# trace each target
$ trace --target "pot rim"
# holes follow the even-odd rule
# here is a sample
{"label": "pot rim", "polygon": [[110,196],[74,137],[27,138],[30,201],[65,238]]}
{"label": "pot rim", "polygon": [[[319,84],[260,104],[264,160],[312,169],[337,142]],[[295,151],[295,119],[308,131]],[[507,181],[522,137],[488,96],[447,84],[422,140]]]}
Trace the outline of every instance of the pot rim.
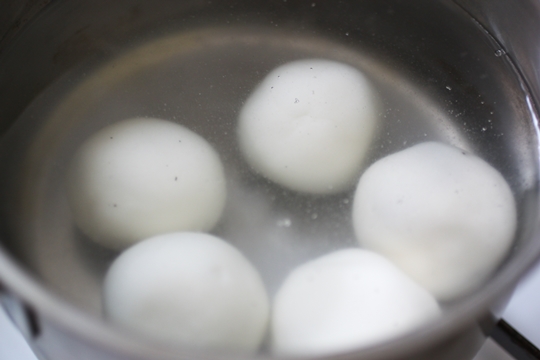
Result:
{"label": "pot rim", "polygon": [[[0,283],[4,286],[3,290],[16,296],[27,306],[36,311],[38,316],[50,321],[54,325],[62,328],[71,334],[116,352],[137,358],[171,359],[183,355],[197,354],[200,358],[201,352],[187,350],[176,347],[155,344],[114,326],[104,320],[91,315],[78,308],[54,293],[37,280],[0,245]],[[448,311],[438,320],[402,337],[377,345],[345,353],[316,358],[343,359],[361,356],[367,359],[389,357],[405,354],[434,346],[472,324],[480,318],[490,313],[491,307],[497,304],[497,300],[503,295],[512,291],[522,277],[540,258],[540,218],[538,216],[534,233],[536,240],[526,244],[482,287],[448,307]],[[261,354],[253,356],[238,354],[208,353],[207,359],[289,359],[284,357]]]}

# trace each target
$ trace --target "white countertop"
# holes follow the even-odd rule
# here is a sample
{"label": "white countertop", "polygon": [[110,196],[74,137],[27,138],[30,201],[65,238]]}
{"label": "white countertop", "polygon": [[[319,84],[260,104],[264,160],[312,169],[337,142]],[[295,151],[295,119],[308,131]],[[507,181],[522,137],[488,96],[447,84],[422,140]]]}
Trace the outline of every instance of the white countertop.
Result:
{"label": "white countertop", "polygon": [[[540,261],[520,283],[514,293],[512,298],[502,317],[513,327],[538,348],[540,348]],[[474,360],[509,360],[514,358],[507,354],[495,343],[491,339],[486,344],[482,350]]]}
{"label": "white countertop", "polygon": [[37,360],[33,353],[24,339],[11,322],[2,307],[0,307],[0,359],[5,360]]}
{"label": "white countertop", "polygon": [[[510,324],[530,341],[538,347],[540,346],[540,262],[522,281],[516,290],[503,316],[506,321]],[[24,339],[9,320],[1,307],[0,310],[0,360],[37,360],[28,346]],[[511,360],[512,358],[501,349],[492,341],[488,341],[482,350],[474,360]]]}

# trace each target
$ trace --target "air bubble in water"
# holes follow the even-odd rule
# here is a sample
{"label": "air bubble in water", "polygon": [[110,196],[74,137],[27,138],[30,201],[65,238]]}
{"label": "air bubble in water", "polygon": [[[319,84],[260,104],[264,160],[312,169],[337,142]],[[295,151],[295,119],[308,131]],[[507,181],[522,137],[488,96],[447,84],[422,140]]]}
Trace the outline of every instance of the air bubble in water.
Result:
{"label": "air bubble in water", "polygon": [[285,219],[278,220],[276,224],[279,227],[290,227],[292,223],[290,219],[289,218],[285,218]]}

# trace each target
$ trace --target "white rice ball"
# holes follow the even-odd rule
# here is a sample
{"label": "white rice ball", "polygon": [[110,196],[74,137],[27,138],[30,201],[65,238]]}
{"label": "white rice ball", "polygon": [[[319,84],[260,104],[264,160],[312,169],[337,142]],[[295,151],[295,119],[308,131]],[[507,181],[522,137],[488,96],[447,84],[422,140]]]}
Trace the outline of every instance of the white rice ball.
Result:
{"label": "white rice ball", "polygon": [[353,204],[353,220],[356,233],[360,244],[387,257],[412,278],[430,291],[440,300],[449,300],[465,294],[477,287],[490,275],[508,252],[515,234],[517,218],[513,193],[500,173],[482,159],[456,148],[436,142],[427,142],[412,147],[381,159],[368,168],[359,181]]}
{"label": "white rice ball", "polygon": [[358,179],[360,169],[374,133],[376,122],[377,98],[371,85],[361,72],[349,65],[329,60],[311,59],[291,62],[281,66],[270,72],[247,100],[239,115],[238,133],[241,151],[250,165],[264,176],[286,188],[306,193],[323,194],[337,193],[351,188]]}
{"label": "white rice ball", "polygon": [[264,286],[256,270],[240,252],[224,241],[211,235],[200,233],[175,233],[158,236],[141,242],[128,249],[116,259],[106,275],[104,286],[104,306],[107,317],[115,323],[159,341],[189,347],[222,350],[256,351],[265,333],[269,315],[269,303]]}
{"label": "white rice ball", "polygon": [[91,239],[109,248],[123,248],[150,236],[175,231],[206,231],[212,229],[220,218],[226,199],[226,188],[223,168],[218,155],[203,138],[182,126],[165,120],[144,118],[136,118],[116,123],[102,129],[85,141],[72,160],[67,181],[68,199],[76,224]]}
{"label": "white rice ball", "polygon": [[273,350],[277,353],[291,355],[324,355],[356,349],[373,345],[398,337],[427,323],[440,315],[440,309],[437,302],[432,295],[415,283],[390,262],[378,254],[360,249],[346,249],[329,254],[300,266],[289,275],[275,297],[272,321]]}

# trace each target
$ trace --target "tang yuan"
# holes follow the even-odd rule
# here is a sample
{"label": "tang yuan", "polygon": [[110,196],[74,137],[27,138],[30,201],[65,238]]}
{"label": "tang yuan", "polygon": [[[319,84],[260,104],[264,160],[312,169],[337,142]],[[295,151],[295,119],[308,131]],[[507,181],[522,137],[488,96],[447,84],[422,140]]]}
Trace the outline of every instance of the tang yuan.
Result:
{"label": "tang yuan", "polygon": [[346,64],[322,59],[298,60],[281,66],[268,74],[247,100],[239,115],[238,133],[240,148],[247,161],[255,171],[286,188],[304,193],[323,194],[337,193],[353,187],[359,175],[360,168],[372,139],[376,123],[377,97],[369,81],[360,71]]}
{"label": "tang yuan", "polygon": [[217,153],[206,140],[183,126],[165,120],[144,118],[136,118],[119,122],[103,128],[85,141],[72,160],[68,177],[68,199],[76,224],[91,239],[109,248],[123,248],[150,236],[175,231],[206,231],[211,229],[220,218],[226,199],[226,190],[223,168]]}
{"label": "tang yuan", "polygon": [[257,350],[265,332],[268,321],[269,309],[267,294],[258,272],[238,250],[219,238],[204,233],[172,233],[151,238],[141,242],[128,249],[115,260],[106,276],[104,286],[104,306],[107,317],[119,325],[159,341],[195,348],[238,350],[252,352]]}
{"label": "tang yuan", "polygon": [[272,321],[273,352],[291,355],[321,355],[350,350],[377,344],[404,334],[417,328],[440,316],[440,309],[437,302],[430,293],[415,283],[390,262],[378,254],[360,249],[347,249],[334,252],[311,261],[295,269],[286,279],[275,297]]}
{"label": "tang yuan", "polygon": [[511,189],[500,173],[482,159],[459,149],[440,143],[428,142],[419,144],[381,159],[368,168],[359,181],[354,200],[353,211],[354,227],[360,244],[387,257],[412,278],[430,291],[440,300],[449,300],[465,294],[481,284],[502,260],[511,246],[516,229],[517,216],[515,202]]}

